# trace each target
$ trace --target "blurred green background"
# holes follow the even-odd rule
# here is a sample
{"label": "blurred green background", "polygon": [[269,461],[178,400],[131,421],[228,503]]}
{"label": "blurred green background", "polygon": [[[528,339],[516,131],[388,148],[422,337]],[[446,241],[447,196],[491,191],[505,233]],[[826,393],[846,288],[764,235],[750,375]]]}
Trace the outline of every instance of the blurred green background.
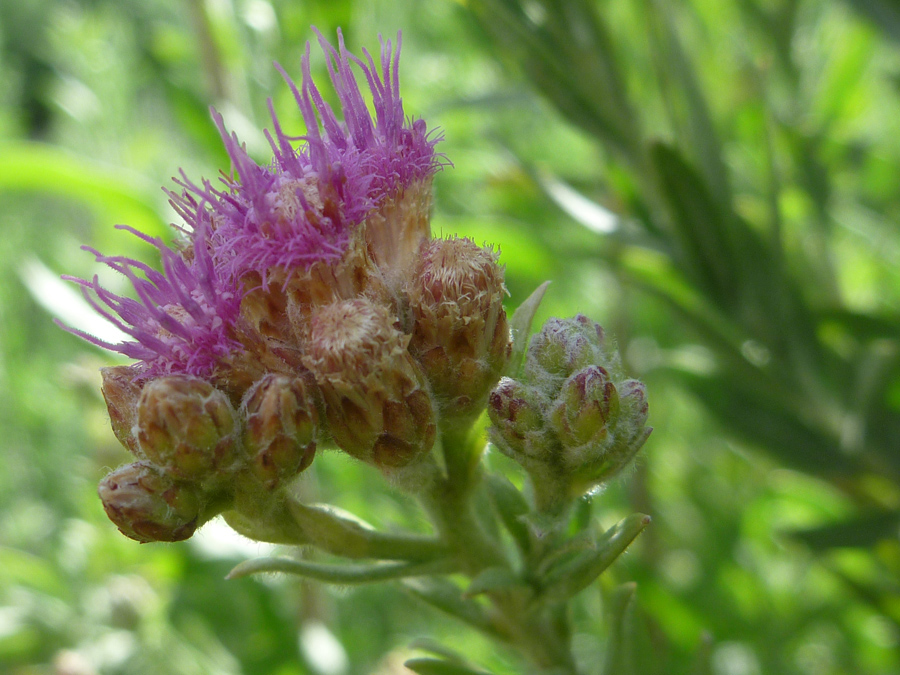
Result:
{"label": "blurred green background", "polygon": [[[392,587],[335,590],[279,578],[225,582],[233,564],[267,551],[213,523],[186,544],[140,545],[119,535],[103,514],[95,489],[105,472],[128,459],[108,428],[97,369],[114,359],[53,326],[54,315],[87,327],[90,320],[58,274],[102,275],[80,244],[151,260],[153,250],[111,226],[119,222],[168,237],[173,214],[161,189],[181,166],[193,179],[229,168],[207,109],[213,104],[261,162],[267,159],[265,100],[271,95],[286,129],[302,130],[290,96],[271,64],[275,59],[296,76],[311,23],[331,37],[339,25],[355,53],[403,30],[402,88],[406,112],[444,130],[442,150],[454,165],[436,176],[435,233],[464,235],[500,246],[513,308],[546,278],[554,281],[538,318],[586,313],[615,334],[631,372],[648,383],[654,432],[635,471],[581,506],[608,525],[636,509],[654,516],[653,524],[603,580],[639,582],[625,663],[640,674],[791,675],[885,675],[900,672],[900,10],[891,0],[468,0],[290,2],[283,0],[6,0],[0,11],[0,674],[239,673],[266,675],[402,673],[403,649],[423,637],[438,639],[498,674],[517,672],[514,659]],[[331,452],[318,458],[303,487],[313,499],[335,503],[380,526],[426,527],[413,504],[386,487],[375,472]],[[575,607],[577,653],[599,661],[606,648],[602,589],[590,589]],[[313,68],[324,81],[324,59],[313,51]],[[487,461],[510,472],[502,456]]]}

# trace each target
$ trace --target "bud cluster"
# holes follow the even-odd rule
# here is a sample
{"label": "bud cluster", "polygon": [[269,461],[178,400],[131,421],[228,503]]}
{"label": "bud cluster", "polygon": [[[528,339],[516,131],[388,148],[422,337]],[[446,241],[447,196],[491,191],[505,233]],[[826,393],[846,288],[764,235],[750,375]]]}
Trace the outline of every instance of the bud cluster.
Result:
{"label": "bud cluster", "polygon": [[165,376],[140,384],[133,367],[116,367],[103,370],[103,391],[116,436],[139,460],[113,471],[100,484],[99,493],[107,514],[124,534],[139,541],[177,541],[190,537],[197,528],[229,505],[237,489],[272,490],[296,476],[311,462],[316,448],[319,415],[316,401],[304,379],[268,374],[248,389],[238,410],[224,393],[203,379],[182,375]]}
{"label": "bud cluster", "polygon": [[[403,111],[397,80],[399,51],[384,43],[380,66],[348,54],[340,36],[337,50],[319,36],[345,120],[341,123],[311,80],[308,49],[303,61],[303,83],[299,88],[285,76],[308,128],[302,145],[296,148],[273,114],[274,133],[267,133],[276,157],[270,166],[258,166],[214,114],[236,176],[223,179],[225,189],[181,179],[182,194],[169,193],[175,210],[185,219],[188,238],[175,249],[134,230],[163,254],[162,274],[137,261],[96,253],[98,259],[129,278],[140,300],[114,295],[94,281],[77,280],[94,306],[135,339],[114,346],[73,330],[89,341],[139,359],[134,366],[105,369],[103,388],[114,433],[138,461],[113,472],[101,483],[100,492],[107,513],[125,534],[140,541],[183,539],[246,491],[273,494],[311,464],[317,447],[327,443],[390,474],[429,453],[443,424],[468,425],[477,417],[510,358],[510,333],[502,301],[506,291],[497,253],[464,238],[430,239],[431,181],[443,163],[423,120],[410,121]],[[372,118],[350,66],[362,69],[376,111]]]}
{"label": "bud cluster", "polygon": [[630,463],[652,431],[646,425],[648,407],[644,384],[622,376],[618,353],[608,347],[601,327],[583,315],[568,320],[550,319],[531,340],[520,379],[503,378],[491,393],[488,410],[492,423],[490,434],[493,443],[504,453],[523,465],[537,484],[559,486],[567,493],[556,498],[571,499],[608,480]]}

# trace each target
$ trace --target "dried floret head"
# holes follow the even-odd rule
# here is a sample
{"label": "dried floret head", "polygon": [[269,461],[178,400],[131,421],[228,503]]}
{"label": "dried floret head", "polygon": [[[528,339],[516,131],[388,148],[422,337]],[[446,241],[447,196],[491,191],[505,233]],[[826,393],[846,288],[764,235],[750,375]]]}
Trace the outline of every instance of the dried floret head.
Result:
{"label": "dried floret head", "polygon": [[498,262],[498,253],[487,247],[482,247],[465,238],[432,239],[422,247],[406,287],[412,326],[410,350],[426,374],[443,416],[455,420],[480,414],[490,390],[497,382],[509,359],[511,347],[510,333],[502,301],[506,293],[503,268]]}
{"label": "dried floret head", "polygon": [[358,459],[389,469],[403,466],[430,451],[436,437],[436,421],[433,403],[423,374],[407,349],[409,338],[397,328],[397,320],[387,309],[362,298],[320,307],[311,317],[306,355],[303,362],[314,376],[323,396],[330,433],[339,447]]}

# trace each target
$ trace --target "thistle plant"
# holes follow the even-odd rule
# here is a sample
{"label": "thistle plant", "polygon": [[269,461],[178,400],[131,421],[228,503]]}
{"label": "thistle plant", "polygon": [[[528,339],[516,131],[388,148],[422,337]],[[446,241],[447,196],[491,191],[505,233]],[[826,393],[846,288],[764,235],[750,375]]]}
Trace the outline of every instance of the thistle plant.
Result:
{"label": "thistle plant", "polygon": [[[219,184],[180,177],[168,195],[182,222],[175,246],[125,227],[160,251],[162,272],[136,260],[87,250],[131,282],[137,299],[113,294],[94,279],[74,279],[95,309],[132,338],[115,345],[68,327],[86,340],[134,359],[135,364],[103,369],[103,390],[113,431],[136,460],[111,472],[98,487],[103,508],[124,535],[142,543],[182,541],[219,514],[238,532],[264,542],[311,547],[354,562],[320,563],[298,557],[251,560],[236,567],[230,577],[278,571],[341,584],[399,580],[409,592],[519,652],[533,672],[578,674],[589,670],[572,656],[567,604],[574,595],[594,582],[650,521],[638,513],[605,532],[592,523],[572,523],[572,507],[583,495],[597,490],[629,465],[649,435],[645,387],[625,375],[617,352],[598,324],[584,316],[551,320],[529,341],[528,334],[545,285],[508,318],[502,302],[507,293],[497,250],[463,238],[432,238],[430,227],[432,178],[449,163],[436,150],[441,134],[406,116],[399,91],[400,40],[382,42],[379,59],[350,55],[339,32],[337,48],[318,35],[341,110],[336,114],[312,79],[308,44],[299,85],[281,70],[307,126],[300,139],[284,131],[270,103],[272,130],[265,132],[275,159],[260,166],[213,112],[233,169]],[[378,531],[329,506],[304,503],[295,480],[329,447],[379,470],[393,486],[417,499],[434,525],[432,535]],[[525,468],[523,489],[484,466],[486,417],[489,443]],[[472,672],[462,664],[418,659],[407,664],[415,672]]]}

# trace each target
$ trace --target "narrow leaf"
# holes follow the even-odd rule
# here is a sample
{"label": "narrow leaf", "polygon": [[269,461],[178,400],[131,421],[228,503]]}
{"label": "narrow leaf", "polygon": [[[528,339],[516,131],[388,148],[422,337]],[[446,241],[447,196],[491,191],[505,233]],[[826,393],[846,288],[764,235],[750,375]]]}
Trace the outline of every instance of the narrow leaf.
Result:
{"label": "narrow leaf", "polygon": [[526,555],[530,549],[531,543],[528,526],[524,519],[529,512],[529,507],[523,495],[507,478],[498,474],[491,474],[486,477],[485,483],[495,509],[499,515],[502,522],[513,538],[520,551]]}
{"label": "narrow leaf", "polygon": [[402,586],[412,595],[429,605],[474,627],[481,632],[505,641],[505,636],[501,633],[488,616],[483,607],[476,602],[464,598],[460,589],[454,584],[448,580],[436,578],[407,579],[402,582]]}
{"label": "narrow leaf", "polygon": [[506,591],[518,588],[524,588],[523,581],[509,569],[504,567],[491,567],[484,570],[475,577],[471,582],[462,596],[468,598],[482,594],[495,591]]}
{"label": "narrow leaf", "polygon": [[891,510],[867,513],[846,521],[803,530],[795,530],[787,532],[788,536],[799,539],[814,550],[821,551],[837,548],[861,548],[870,549],[880,542],[889,539],[896,540],[900,527],[900,511]]}
{"label": "narrow leaf", "polygon": [[236,579],[255,574],[281,572],[329,583],[344,585],[363,584],[419,576],[451,573],[455,571],[455,564],[445,560],[422,563],[347,564],[326,564],[286,558],[259,558],[246,561],[238,565],[227,575],[225,579]]}
{"label": "narrow leaf", "polygon": [[313,543],[320,548],[334,554],[354,559],[369,558],[388,560],[426,561],[441,557],[446,553],[446,547],[435,538],[408,533],[396,534],[377,531],[368,524],[355,516],[330,505],[306,505],[292,500],[287,504],[291,514]]}
{"label": "narrow leaf", "polygon": [[633,640],[630,622],[636,586],[634,582],[619,585],[612,593],[605,604],[605,618],[608,636],[606,653],[604,658],[603,675],[636,675],[633,656]]}
{"label": "narrow leaf", "polygon": [[533,320],[539,306],[551,281],[547,281],[542,284],[516,309],[510,321],[510,326],[512,334],[512,354],[505,372],[507,376],[513,377],[517,374],[523,360],[527,346]]}
{"label": "narrow leaf", "polygon": [[599,538],[595,548],[586,551],[552,568],[545,576],[543,582],[546,596],[558,599],[569,598],[587,587],[615,561],[650,522],[650,517],[643,514],[632,514],[613,527]]}
{"label": "narrow leaf", "polygon": [[738,295],[740,261],[736,259],[729,222],[721,206],[715,202],[707,184],[677,150],[657,141],[650,147],[650,154],[671,219],[679,263],[687,274],[721,307],[732,308]]}
{"label": "narrow leaf", "polygon": [[163,234],[168,229],[154,207],[156,200],[153,196],[156,188],[124,177],[121,172],[116,172],[75,154],[47,144],[28,142],[14,142],[0,144],[0,191],[23,191],[50,194],[78,201],[94,209],[99,223],[126,222],[143,232]]}

